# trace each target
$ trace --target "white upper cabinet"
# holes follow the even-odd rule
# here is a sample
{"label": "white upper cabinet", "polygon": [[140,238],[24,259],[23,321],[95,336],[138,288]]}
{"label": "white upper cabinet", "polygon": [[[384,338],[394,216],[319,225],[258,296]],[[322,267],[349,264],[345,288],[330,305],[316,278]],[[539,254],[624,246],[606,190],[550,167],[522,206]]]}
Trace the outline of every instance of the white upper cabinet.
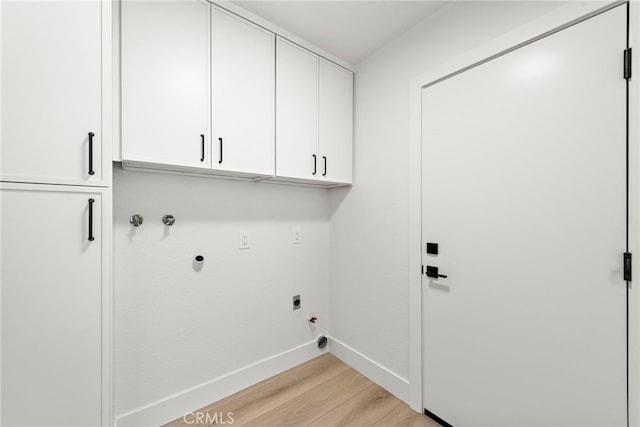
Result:
{"label": "white upper cabinet", "polygon": [[318,57],[314,54],[281,38],[277,38],[276,60],[276,175],[281,178],[312,179],[318,176]]}
{"label": "white upper cabinet", "polygon": [[352,73],[347,70],[236,15],[202,0],[128,0],[121,3],[121,155],[124,167],[174,170],[239,177],[304,183],[325,186],[350,184],[352,179]]}
{"label": "white upper cabinet", "polygon": [[272,176],[274,172],[274,133],[275,109],[274,105],[275,59],[274,34],[223,10],[212,7],[212,27],[211,50],[212,65],[211,76],[212,102],[212,169],[253,175]]}
{"label": "white upper cabinet", "polygon": [[147,1],[126,0],[121,3],[121,15],[122,153],[122,160],[207,169],[211,168],[210,135],[210,4],[199,0]]}
{"label": "white upper cabinet", "polygon": [[81,185],[107,185],[111,177],[110,141],[104,137],[102,125],[102,57],[109,58],[102,41],[103,13],[103,8],[111,8],[99,1],[45,2],[17,1],[2,1],[0,5],[1,68],[0,179],[4,181],[33,182]]}
{"label": "white upper cabinet", "polygon": [[337,183],[352,183],[352,142],[353,104],[352,97],[353,73],[320,57],[319,64],[319,157],[322,163],[322,168],[319,179]]}
{"label": "white upper cabinet", "polygon": [[299,181],[321,185],[348,184],[352,183],[352,73],[345,69],[285,40],[278,38],[276,54],[276,179]]}

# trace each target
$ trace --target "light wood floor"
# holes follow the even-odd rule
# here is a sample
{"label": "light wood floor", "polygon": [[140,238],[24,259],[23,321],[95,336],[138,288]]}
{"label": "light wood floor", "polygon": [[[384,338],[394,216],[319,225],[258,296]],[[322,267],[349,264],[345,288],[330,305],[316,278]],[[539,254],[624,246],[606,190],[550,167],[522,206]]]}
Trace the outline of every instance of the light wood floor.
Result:
{"label": "light wood floor", "polygon": [[[329,353],[327,353],[312,360],[284,372],[194,412],[209,413],[209,422],[204,415],[199,424],[192,414],[185,419],[181,417],[164,427],[177,427],[214,425],[211,421],[216,419],[235,426],[314,426],[318,427],[345,426],[414,426],[439,427],[433,421],[409,408],[406,404]],[[232,412],[233,423],[226,417],[228,412]]]}

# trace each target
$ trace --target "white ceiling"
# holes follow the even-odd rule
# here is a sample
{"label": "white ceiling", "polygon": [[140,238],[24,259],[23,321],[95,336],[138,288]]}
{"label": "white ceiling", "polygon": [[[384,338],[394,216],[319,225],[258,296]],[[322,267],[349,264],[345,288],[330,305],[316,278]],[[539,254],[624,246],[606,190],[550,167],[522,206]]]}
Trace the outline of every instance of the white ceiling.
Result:
{"label": "white ceiling", "polygon": [[366,0],[285,0],[230,0],[235,4],[355,66],[366,57],[433,13],[445,3],[444,1]]}

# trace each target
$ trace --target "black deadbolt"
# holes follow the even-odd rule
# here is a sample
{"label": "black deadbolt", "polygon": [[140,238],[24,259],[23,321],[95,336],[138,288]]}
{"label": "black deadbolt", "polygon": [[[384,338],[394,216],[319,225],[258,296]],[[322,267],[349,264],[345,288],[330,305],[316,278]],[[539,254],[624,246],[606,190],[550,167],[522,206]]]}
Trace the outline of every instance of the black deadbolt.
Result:
{"label": "black deadbolt", "polygon": [[427,254],[438,255],[438,243],[426,243],[426,252]]}

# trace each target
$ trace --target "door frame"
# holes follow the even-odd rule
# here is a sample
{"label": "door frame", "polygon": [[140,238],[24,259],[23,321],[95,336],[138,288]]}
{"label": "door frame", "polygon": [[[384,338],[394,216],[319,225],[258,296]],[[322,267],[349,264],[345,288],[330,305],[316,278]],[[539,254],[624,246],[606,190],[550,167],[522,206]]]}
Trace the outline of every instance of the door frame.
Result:
{"label": "door frame", "polygon": [[[409,171],[409,363],[409,404],[412,409],[423,413],[423,366],[422,289],[421,260],[422,243],[421,222],[422,176],[421,103],[423,88],[547,36],[614,7],[627,3],[626,1],[606,1],[602,2],[576,1],[562,6],[545,15],[478,47],[411,79],[409,88],[410,102]],[[637,254],[633,257],[632,266],[635,271],[640,271],[640,146],[640,70],[640,2],[629,1],[629,45],[632,49],[632,61],[635,65],[632,78],[629,82],[629,151],[628,155],[629,169],[629,224],[628,228],[629,242],[629,251]],[[628,406],[629,426],[640,426],[640,283],[631,283],[628,290]],[[622,51],[620,66],[622,78]]]}

